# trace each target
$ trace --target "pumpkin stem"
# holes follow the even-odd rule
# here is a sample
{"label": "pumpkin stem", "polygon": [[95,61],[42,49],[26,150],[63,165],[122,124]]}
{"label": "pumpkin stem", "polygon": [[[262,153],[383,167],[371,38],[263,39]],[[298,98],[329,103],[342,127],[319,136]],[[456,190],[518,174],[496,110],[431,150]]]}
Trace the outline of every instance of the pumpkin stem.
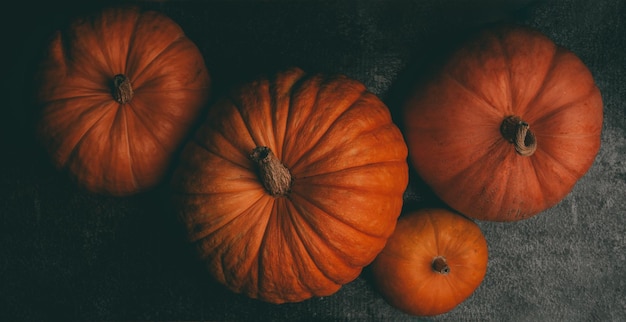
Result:
{"label": "pumpkin stem", "polygon": [[450,272],[450,268],[444,256],[438,256],[433,259],[433,260],[431,264],[432,269],[436,272],[441,274],[446,275]]}
{"label": "pumpkin stem", "polygon": [[132,99],[134,92],[132,88],[130,80],[123,74],[119,74],[114,76],[113,80],[112,93],[113,98],[119,103],[124,104],[128,102]]}
{"label": "pumpkin stem", "polygon": [[287,195],[290,191],[292,183],[292,177],[289,171],[268,147],[260,146],[253,149],[251,154],[249,155],[250,159],[257,164],[259,172],[259,178],[266,190],[274,197],[283,196]]}
{"label": "pumpkin stem", "polygon": [[537,147],[536,136],[530,131],[528,123],[524,121],[518,116],[512,115],[514,116],[509,116],[502,121],[500,128],[500,132],[505,139],[513,144],[517,153],[522,156],[531,156],[535,151]]}

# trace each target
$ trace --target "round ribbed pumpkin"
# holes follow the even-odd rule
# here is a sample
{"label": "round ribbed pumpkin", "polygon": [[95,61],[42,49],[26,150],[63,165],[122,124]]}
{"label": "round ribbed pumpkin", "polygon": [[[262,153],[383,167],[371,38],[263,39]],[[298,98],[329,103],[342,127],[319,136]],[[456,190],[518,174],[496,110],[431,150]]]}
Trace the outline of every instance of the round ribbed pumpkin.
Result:
{"label": "round ribbed pumpkin", "polygon": [[66,170],[78,184],[93,192],[114,195],[130,195],[153,187],[162,180],[173,158],[208,99],[210,84],[210,78],[200,51],[175,22],[163,14],[153,11],[145,11],[130,6],[126,7],[104,8],[96,13],[77,18],[64,29],[54,33],[41,64],[37,78],[37,99],[41,109],[38,124],[38,135],[56,167]]}
{"label": "round ribbed pumpkin", "polygon": [[193,139],[184,149],[172,183],[175,203],[189,236],[212,276],[235,292],[272,303],[297,302],[313,297],[333,294],[344,284],[354,280],[381,250],[394,228],[403,204],[403,194],[408,182],[407,148],[400,130],[392,121],[388,107],[359,82],[342,75],[306,74],[297,67],[242,85],[214,105]]}
{"label": "round ribbed pumpkin", "polygon": [[464,214],[477,219],[499,221],[515,221],[531,217],[555,205],[571,191],[575,184],[590,168],[600,147],[600,138],[603,120],[603,105],[601,95],[589,70],[579,58],[570,51],[557,45],[542,33],[527,27],[498,25],[485,28],[454,51],[438,72],[426,82],[417,86],[404,105],[405,135],[412,164],[420,176],[444,202]]}
{"label": "round ribbed pumpkin", "polygon": [[397,227],[384,248],[370,266],[376,287],[390,304],[401,311],[418,316],[432,316],[449,312],[469,297],[481,284],[486,274],[488,263],[488,247],[487,242],[479,226],[471,220],[446,209],[432,208],[434,209],[422,209],[403,215],[398,221]]}

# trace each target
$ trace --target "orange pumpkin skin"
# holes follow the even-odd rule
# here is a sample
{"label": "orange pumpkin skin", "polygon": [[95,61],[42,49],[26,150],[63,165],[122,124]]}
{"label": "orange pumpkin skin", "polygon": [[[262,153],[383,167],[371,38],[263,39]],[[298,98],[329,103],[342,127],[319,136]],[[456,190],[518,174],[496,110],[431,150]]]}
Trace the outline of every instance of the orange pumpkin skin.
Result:
{"label": "orange pumpkin skin", "polygon": [[135,7],[104,8],[98,13],[76,19],[66,29],[57,31],[53,36],[43,59],[37,81],[37,99],[41,108],[38,123],[38,135],[56,167],[66,170],[77,183],[92,192],[120,196],[133,194],[153,187],[162,180],[175,152],[180,146],[209,98],[210,78],[200,51],[173,20],[155,11],[142,11]]}
{"label": "orange pumpkin skin", "polygon": [[[394,228],[403,204],[403,193],[408,183],[407,148],[400,130],[392,121],[387,107],[358,81],[342,76],[308,75],[296,67],[278,73],[272,78],[260,78],[242,86],[210,108],[208,117],[192,141],[183,150],[180,162],[173,176],[173,190],[180,217],[212,276],[235,292],[272,303],[297,302],[316,296],[326,296],[334,293],[344,284],[354,280],[383,247]],[[274,190],[266,187],[262,180],[262,166],[250,153],[258,147],[268,147],[290,177],[285,180],[286,188]]]}
{"label": "orange pumpkin skin", "polygon": [[458,211],[475,219],[497,221],[516,221],[531,217],[555,205],[569,193],[575,184],[590,168],[599,150],[603,116],[602,98],[590,72],[580,59],[571,52],[554,44],[549,38],[537,31],[521,26],[500,26],[487,28],[471,39],[451,55],[440,71],[424,86],[420,85],[404,104],[405,134],[412,165],[423,179],[442,200]]}
{"label": "orange pumpkin skin", "polygon": [[488,248],[486,240],[478,225],[467,218],[445,209],[423,209],[401,216],[394,232],[381,252],[370,266],[376,287],[391,305],[406,313],[419,316],[432,316],[449,312],[469,297],[483,281],[488,265]]}

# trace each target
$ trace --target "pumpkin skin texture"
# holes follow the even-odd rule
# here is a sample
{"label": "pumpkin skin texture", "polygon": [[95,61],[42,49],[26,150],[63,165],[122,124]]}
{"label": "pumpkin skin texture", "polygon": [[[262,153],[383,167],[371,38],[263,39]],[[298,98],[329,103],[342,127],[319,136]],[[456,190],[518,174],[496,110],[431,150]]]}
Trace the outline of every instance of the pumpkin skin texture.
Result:
{"label": "pumpkin skin texture", "polygon": [[403,204],[403,194],[408,182],[407,148],[400,130],[392,121],[388,108],[359,82],[342,75],[307,74],[298,67],[277,72],[273,77],[261,77],[239,87],[211,107],[206,120],[199,129],[194,139],[186,145],[173,178],[172,188],[179,215],[187,230],[189,239],[197,248],[199,257],[205,262],[211,275],[234,292],[271,303],[298,302],[317,296],[326,296],[334,293],[344,284],[354,280],[383,247],[388,237],[392,233]]}
{"label": "pumpkin skin texture", "polygon": [[603,118],[603,105],[600,91],[595,84],[591,73],[581,60],[570,51],[557,45],[540,32],[523,26],[498,25],[485,28],[458,48],[428,82],[417,86],[404,105],[405,135],[412,164],[420,176],[445,203],[460,212],[475,219],[505,222],[527,219],[557,204],[571,191],[576,183],[590,168],[599,150]]}
{"label": "pumpkin skin texture", "polygon": [[446,209],[434,208],[430,209],[421,209],[401,216],[394,232],[383,249],[370,266],[375,285],[390,305],[408,314],[419,316],[432,316],[449,312],[469,297],[483,281],[488,265],[488,246],[485,238],[478,225],[469,219]]}
{"label": "pumpkin skin texture", "polygon": [[38,135],[56,167],[65,170],[79,185],[92,192],[117,196],[130,195],[152,188],[162,181],[172,161],[209,98],[210,78],[200,51],[175,22],[163,14],[153,11],[143,11],[135,6],[105,8],[93,14],[77,18],[64,29],[56,32],[52,37],[41,63],[40,71],[37,76],[37,100],[40,107],[40,115],[37,126]]}

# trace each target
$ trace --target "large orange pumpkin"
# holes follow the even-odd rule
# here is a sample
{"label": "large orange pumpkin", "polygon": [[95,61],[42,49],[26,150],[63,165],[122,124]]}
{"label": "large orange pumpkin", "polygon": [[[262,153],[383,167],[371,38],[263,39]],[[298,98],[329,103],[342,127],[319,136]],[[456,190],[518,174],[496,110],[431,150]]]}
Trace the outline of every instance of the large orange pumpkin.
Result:
{"label": "large orange pumpkin", "polygon": [[97,13],[78,18],[65,28],[54,34],[42,62],[38,76],[37,100],[41,107],[41,116],[38,125],[38,134],[56,166],[66,170],[78,184],[93,192],[115,195],[128,195],[151,188],[162,180],[175,152],[179,148],[208,98],[210,83],[209,75],[200,51],[173,20],[156,11],[143,11],[136,7],[105,8]]}
{"label": "large orange pumpkin", "polygon": [[485,237],[477,224],[467,218],[446,209],[433,208],[414,211],[400,217],[396,228],[385,247],[370,266],[376,287],[390,304],[401,311],[418,316],[432,316],[445,313],[453,309],[468,298],[482,282],[486,274],[488,263],[488,247]]}
{"label": "large orange pumpkin", "polygon": [[557,45],[542,33],[527,27],[499,25],[486,28],[460,46],[449,58],[438,73],[423,85],[419,85],[404,105],[406,138],[411,161],[420,176],[445,203],[468,216],[481,220],[512,221],[528,218],[554,205],[564,198],[591,166],[599,149],[603,117],[603,107],[601,95],[590,72],[580,59],[570,51]]}
{"label": "large orange pumpkin", "polygon": [[359,275],[363,267],[370,263],[382,248],[393,230],[403,204],[403,194],[408,182],[407,148],[400,130],[392,121],[388,108],[359,82],[344,76],[309,75],[297,68],[280,72],[270,78],[261,77],[240,87],[212,107],[206,120],[193,139],[184,149],[173,179],[173,190],[180,217],[212,276],[235,292],[272,303],[297,302],[316,296],[330,295]]}

